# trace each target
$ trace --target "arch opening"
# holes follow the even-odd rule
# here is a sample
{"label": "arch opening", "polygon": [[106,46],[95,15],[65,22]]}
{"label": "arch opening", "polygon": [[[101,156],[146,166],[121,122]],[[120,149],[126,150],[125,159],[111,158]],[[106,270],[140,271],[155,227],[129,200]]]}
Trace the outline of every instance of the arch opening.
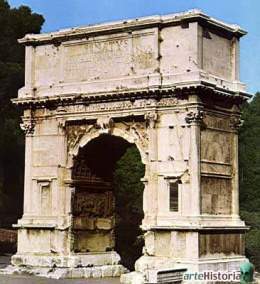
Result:
{"label": "arch opening", "polygon": [[75,191],[72,208],[73,217],[74,249],[74,253],[81,253],[115,251],[121,256],[121,263],[130,270],[134,270],[134,263],[142,254],[143,241],[142,234],[140,227],[143,216],[143,192],[144,186],[140,180],[144,175],[144,166],[141,161],[141,157],[139,151],[135,145],[120,137],[106,134],[102,134],[88,142],[85,146],[80,148],[73,162],[72,177],[75,187]]}

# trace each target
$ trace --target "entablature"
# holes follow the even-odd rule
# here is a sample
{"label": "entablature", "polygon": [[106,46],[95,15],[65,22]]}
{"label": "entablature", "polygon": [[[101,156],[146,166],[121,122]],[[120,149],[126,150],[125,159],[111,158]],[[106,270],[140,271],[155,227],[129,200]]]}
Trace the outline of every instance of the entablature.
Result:
{"label": "entablature", "polygon": [[[85,93],[67,94],[51,96],[18,98],[13,99],[12,102],[23,109],[42,109],[40,108],[55,109],[59,107],[59,106],[64,107],[72,105],[82,105],[86,106],[93,105],[93,110],[99,110],[98,106],[94,106],[94,104],[101,103],[107,103],[118,102],[118,109],[122,108],[128,110],[135,101],[142,100],[146,101],[154,99],[157,103],[153,106],[162,107],[175,105],[178,99],[188,98],[189,95],[194,94],[198,95],[205,103],[213,98],[214,98],[215,104],[223,102],[226,108],[229,104],[231,107],[235,104],[241,104],[251,97],[248,93],[225,90],[219,88],[211,84],[202,82],[192,85],[179,87],[138,90],[115,92],[111,92],[100,94],[94,94],[90,95]],[[164,98],[170,98],[173,100],[166,102],[162,100]],[[106,107],[102,108],[102,105],[100,111],[106,110]],[[145,106],[149,105],[145,102]],[[140,106],[144,108],[144,105]]]}

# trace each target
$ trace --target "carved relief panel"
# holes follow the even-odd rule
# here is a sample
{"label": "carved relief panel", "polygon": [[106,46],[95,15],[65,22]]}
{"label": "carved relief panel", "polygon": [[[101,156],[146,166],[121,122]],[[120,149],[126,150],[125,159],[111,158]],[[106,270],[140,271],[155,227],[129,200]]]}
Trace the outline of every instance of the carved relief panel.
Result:
{"label": "carved relief panel", "polygon": [[80,142],[84,135],[89,135],[89,137],[96,137],[103,134],[109,134],[121,137],[131,143],[136,143],[139,150],[145,153],[148,151],[149,143],[149,134],[147,130],[150,124],[153,119],[150,117],[144,117],[140,120],[134,117],[131,119],[122,119],[119,121],[114,121],[111,117],[107,116],[101,116],[97,119],[87,123],[83,121],[78,121],[78,123],[65,125],[67,140],[68,153],[72,154],[73,150],[79,146]]}
{"label": "carved relief panel", "polygon": [[231,179],[220,178],[216,177],[210,177],[202,176],[201,179],[201,214],[226,215],[231,214],[232,206],[232,196]]}
{"label": "carved relief panel", "polygon": [[79,216],[87,218],[102,218],[111,217],[113,213],[113,193],[108,191],[104,192],[96,192],[92,189],[90,188],[86,191],[85,191],[78,189],[74,201],[74,211],[73,209],[74,216]]}
{"label": "carved relief panel", "polygon": [[201,170],[202,174],[213,175],[217,175],[231,177],[232,173],[233,146],[233,136],[235,135],[231,127],[231,118],[228,116],[218,116],[209,114],[205,114],[204,123],[205,128],[201,132]]}
{"label": "carved relief panel", "polygon": [[216,115],[207,113],[204,118],[205,129],[202,130],[201,135],[201,210],[202,214],[227,215],[232,213],[232,165],[233,145],[232,140],[234,135],[230,126],[230,117],[226,115]]}
{"label": "carved relief panel", "polygon": [[231,163],[231,134],[229,133],[222,133],[217,131],[211,130],[205,130],[207,131],[202,131],[201,138],[201,159],[203,160],[215,162],[220,163]]}
{"label": "carved relief panel", "polygon": [[92,173],[91,169],[88,167],[87,162],[84,158],[84,156],[78,155],[74,162],[72,173],[72,177],[75,188],[75,193],[72,202],[73,223],[74,241],[73,247],[75,252],[89,252],[87,251],[103,252],[114,246],[114,196],[111,184],[109,181],[105,181],[101,178]]}

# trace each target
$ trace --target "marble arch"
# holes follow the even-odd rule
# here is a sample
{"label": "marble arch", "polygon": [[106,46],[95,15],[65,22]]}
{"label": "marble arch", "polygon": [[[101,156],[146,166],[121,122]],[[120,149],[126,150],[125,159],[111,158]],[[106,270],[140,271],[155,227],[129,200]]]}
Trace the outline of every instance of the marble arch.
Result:
{"label": "marble arch", "polygon": [[106,131],[103,131],[94,127],[92,131],[90,131],[83,136],[74,147],[68,154],[70,155],[69,162],[67,163],[71,164],[71,159],[78,154],[80,148],[84,147],[86,145],[92,140],[98,137],[103,134],[108,134],[113,136],[120,137],[124,139],[128,142],[132,144],[135,144],[138,149],[140,153],[143,164],[147,164],[147,150],[148,152],[147,146],[149,145],[142,145],[142,143],[139,136],[135,134],[135,133],[131,135],[131,134],[128,130],[118,128],[111,125],[110,129]]}
{"label": "marble arch", "polygon": [[[15,226],[18,230],[18,251],[12,258],[13,269],[25,269],[49,277],[96,277],[121,276],[122,283],[162,283],[181,277],[180,271],[237,270],[241,262],[245,261],[244,238],[247,228],[239,216],[238,151],[238,130],[240,123],[240,106],[250,97],[239,77],[239,39],[247,33],[239,27],[212,18],[197,10],[183,13],[143,18],[64,30],[48,34],[28,35],[19,41],[25,45],[26,54],[25,69],[25,86],[19,90],[18,98],[12,101],[23,110],[21,126],[26,135],[24,202],[24,214]],[[72,157],[78,153],[79,148],[102,133],[115,135],[137,145],[146,166],[144,201],[144,218],[142,222],[145,241],[142,257],[135,263],[135,272],[127,274],[120,263],[120,256],[114,251],[94,251],[95,236],[86,233],[85,241],[92,249],[86,248],[85,253],[76,253],[73,249],[74,234],[73,229],[72,203],[74,189],[71,175]],[[90,217],[79,221],[84,228],[109,228],[109,222],[101,217],[94,222]]]}

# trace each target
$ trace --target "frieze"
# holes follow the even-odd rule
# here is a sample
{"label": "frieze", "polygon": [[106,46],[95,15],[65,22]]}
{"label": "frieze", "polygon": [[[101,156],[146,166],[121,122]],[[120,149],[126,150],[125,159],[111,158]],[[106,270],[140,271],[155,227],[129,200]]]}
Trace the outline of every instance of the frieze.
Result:
{"label": "frieze", "polygon": [[219,117],[206,114],[203,120],[208,129],[209,128],[210,128],[218,130],[224,130],[229,131],[231,129],[230,124],[230,122],[229,117]]}
{"label": "frieze", "polygon": [[149,100],[137,100],[133,102],[129,100],[127,101],[110,102],[104,103],[99,103],[91,104],[87,105],[81,104],[70,106],[68,108],[70,112],[91,112],[110,111],[123,110],[128,109],[143,108],[151,105],[151,101]]}
{"label": "frieze", "polygon": [[91,104],[88,105],[84,104],[78,104],[72,105],[67,107],[67,112],[73,112],[77,113],[84,112],[97,112],[110,111],[125,110],[134,109],[145,108],[154,107],[159,106],[157,107],[170,106],[176,106],[179,102],[180,101],[176,98],[164,98],[158,101],[154,99],[141,99],[132,101],[128,100],[115,102],[107,102]]}
{"label": "frieze", "polygon": [[169,98],[163,98],[157,102],[157,106],[174,106],[179,104],[179,99],[176,97],[173,97]]}

